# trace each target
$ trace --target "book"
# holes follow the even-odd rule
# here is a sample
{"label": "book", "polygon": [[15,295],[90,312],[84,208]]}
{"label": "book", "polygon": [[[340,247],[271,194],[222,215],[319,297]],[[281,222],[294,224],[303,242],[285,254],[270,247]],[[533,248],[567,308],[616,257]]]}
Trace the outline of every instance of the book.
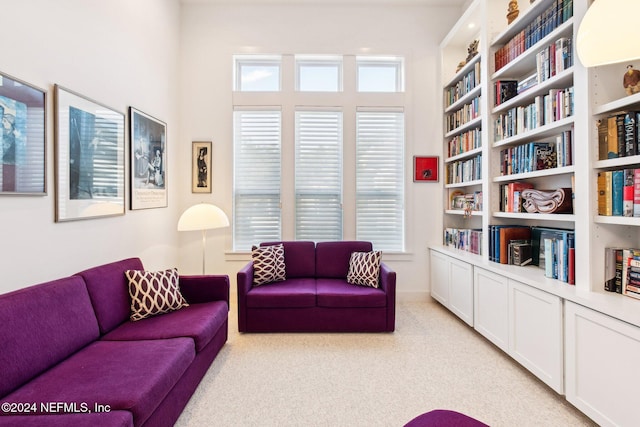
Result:
{"label": "book", "polygon": [[623,216],[623,203],[624,171],[622,170],[613,170],[612,173],[612,183],[611,188],[612,216]]}
{"label": "book", "polygon": [[529,189],[533,188],[533,184],[526,182],[510,182],[507,186],[505,205],[505,212],[518,212],[513,209],[514,206],[521,206],[518,200],[515,199],[515,192],[520,192],[525,189]]}
{"label": "book", "polygon": [[534,167],[533,170],[541,170],[554,168],[558,166],[558,158],[556,150],[554,144],[550,143],[542,142],[537,142],[532,144],[533,160],[532,162]]}
{"label": "book", "polygon": [[518,94],[518,80],[499,80],[494,83],[495,87],[495,105],[497,106],[505,102],[514,97]]}
{"label": "book", "polygon": [[607,118],[607,158],[610,159],[619,157],[618,150],[618,137],[616,120],[616,116],[611,116]]}
{"label": "book", "polygon": [[509,253],[510,255],[509,264],[514,265],[520,266],[524,266],[529,265],[532,261],[532,248],[530,240],[512,240],[509,244]]}
{"label": "book", "polygon": [[499,262],[502,264],[508,264],[508,254],[509,244],[511,240],[527,239],[527,240],[531,238],[531,231],[530,227],[526,226],[507,226],[509,227],[504,227],[499,230],[500,248]]}
{"label": "book", "polygon": [[608,159],[608,131],[607,127],[608,121],[607,119],[603,119],[597,121],[598,136],[599,160],[603,160]]}
{"label": "book", "polygon": [[628,112],[624,114],[623,125],[624,126],[625,156],[632,156],[638,154],[637,149],[637,138],[636,131],[637,133],[636,122],[636,112]]}
{"label": "book", "polygon": [[612,216],[612,171],[598,172],[597,182],[598,196],[598,214],[604,216]]}
{"label": "book", "polygon": [[635,169],[623,169],[623,204],[622,208],[623,212],[623,216],[628,217],[633,217],[634,211],[634,189]]}
{"label": "book", "polygon": [[617,251],[622,249],[613,247],[606,247],[605,251],[604,290],[610,292],[615,292],[616,286],[616,279],[617,281],[616,273]]}
{"label": "book", "polygon": [[634,198],[633,217],[640,217],[640,168],[636,168],[634,171]]}

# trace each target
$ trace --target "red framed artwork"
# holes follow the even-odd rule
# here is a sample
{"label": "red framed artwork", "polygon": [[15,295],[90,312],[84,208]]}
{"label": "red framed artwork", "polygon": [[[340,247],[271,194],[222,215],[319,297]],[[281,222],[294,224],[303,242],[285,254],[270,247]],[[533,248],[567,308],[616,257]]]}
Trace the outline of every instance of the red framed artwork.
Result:
{"label": "red framed artwork", "polygon": [[438,182],[438,172],[439,156],[414,156],[414,182]]}

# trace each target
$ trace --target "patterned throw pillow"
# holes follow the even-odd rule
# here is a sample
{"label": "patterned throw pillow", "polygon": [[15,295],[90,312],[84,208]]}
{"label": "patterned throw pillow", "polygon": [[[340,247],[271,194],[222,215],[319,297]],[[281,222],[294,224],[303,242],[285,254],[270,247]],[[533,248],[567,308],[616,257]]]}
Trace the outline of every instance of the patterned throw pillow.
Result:
{"label": "patterned throw pillow", "polygon": [[284,256],[284,246],[281,244],[268,246],[258,247],[254,246],[252,249],[252,256],[254,272],[253,286],[257,286],[274,282],[286,280]]}
{"label": "patterned throw pillow", "polygon": [[353,252],[350,257],[349,268],[347,276],[347,282],[356,285],[360,285],[378,288],[378,282],[381,259],[381,251],[373,251],[371,252]]}
{"label": "patterned throw pillow", "polygon": [[131,309],[130,320],[135,321],[159,314],[170,312],[188,306],[188,304],[180,292],[178,285],[178,273],[176,268],[163,271],[154,272],[135,270],[124,271],[129,283],[129,293],[131,300]]}

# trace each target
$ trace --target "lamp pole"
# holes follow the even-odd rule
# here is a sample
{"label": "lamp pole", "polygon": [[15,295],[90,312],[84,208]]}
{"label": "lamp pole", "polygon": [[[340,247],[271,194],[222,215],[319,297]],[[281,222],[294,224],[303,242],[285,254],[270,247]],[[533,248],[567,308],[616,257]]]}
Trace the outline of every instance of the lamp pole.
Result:
{"label": "lamp pole", "polygon": [[202,275],[206,274],[205,273],[205,261],[206,255],[205,257],[206,251],[206,231],[204,228],[202,231],[202,248],[203,252],[202,259]]}

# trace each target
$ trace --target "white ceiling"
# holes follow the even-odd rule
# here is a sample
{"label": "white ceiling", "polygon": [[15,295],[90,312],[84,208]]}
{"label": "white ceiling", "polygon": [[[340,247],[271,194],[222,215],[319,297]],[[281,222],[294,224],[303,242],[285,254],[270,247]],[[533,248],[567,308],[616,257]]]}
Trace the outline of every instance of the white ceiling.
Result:
{"label": "white ceiling", "polygon": [[236,4],[240,3],[247,4],[331,4],[358,4],[365,5],[376,4],[399,5],[413,5],[436,6],[454,6],[452,7],[462,6],[472,0],[179,0],[183,3],[198,3],[221,4]]}

